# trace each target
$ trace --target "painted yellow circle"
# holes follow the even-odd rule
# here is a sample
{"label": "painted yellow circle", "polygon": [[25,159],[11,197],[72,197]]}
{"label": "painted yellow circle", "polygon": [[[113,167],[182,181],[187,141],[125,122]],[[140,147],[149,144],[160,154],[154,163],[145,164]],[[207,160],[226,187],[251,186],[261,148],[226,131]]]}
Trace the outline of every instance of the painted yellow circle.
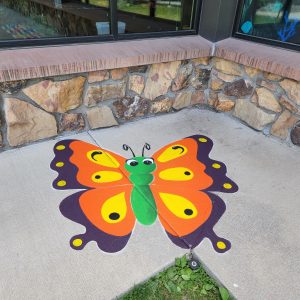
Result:
{"label": "painted yellow circle", "polygon": [[233,186],[229,183],[225,183],[224,185],[223,183],[223,187],[226,189],[231,189],[232,187]]}
{"label": "painted yellow circle", "polygon": [[83,241],[82,240],[78,238],[79,239],[74,239],[72,243],[74,245],[72,246],[79,247],[82,245]]}
{"label": "painted yellow circle", "polygon": [[65,146],[63,145],[58,145],[56,148],[56,150],[64,150],[65,148]]}
{"label": "painted yellow circle", "polygon": [[63,167],[64,165],[64,163],[62,162],[57,162],[56,165],[56,167]]}
{"label": "painted yellow circle", "polygon": [[220,241],[218,242],[217,243],[217,247],[222,250],[225,249],[226,249],[226,244],[224,242]]}
{"label": "painted yellow circle", "polygon": [[215,163],[211,166],[216,169],[222,168],[221,167],[221,165],[217,163]]}
{"label": "painted yellow circle", "polygon": [[57,182],[57,186],[62,187],[66,185],[66,181],[62,180],[61,180]]}
{"label": "painted yellow circle", "polygon": [[207,140],[206,138],[199,138],[199,141],[204,143],[208,141]]}

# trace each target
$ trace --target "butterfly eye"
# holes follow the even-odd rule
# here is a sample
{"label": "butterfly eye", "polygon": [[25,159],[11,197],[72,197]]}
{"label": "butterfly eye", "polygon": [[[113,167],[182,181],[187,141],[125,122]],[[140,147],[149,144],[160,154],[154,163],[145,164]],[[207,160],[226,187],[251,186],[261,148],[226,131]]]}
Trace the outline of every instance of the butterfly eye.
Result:
{"label": "butterfly eye", "polygon": [[150,165],[154,163],[154,160],[151,158],[147,158],[143,160],[143,163],[146,165]]}
{"label": "butterfly eye", "polygon": [[133,159],[130,159],[126,161],[126,164],[132,166],[137,166],[138,165],[138,161],[137,161]]}

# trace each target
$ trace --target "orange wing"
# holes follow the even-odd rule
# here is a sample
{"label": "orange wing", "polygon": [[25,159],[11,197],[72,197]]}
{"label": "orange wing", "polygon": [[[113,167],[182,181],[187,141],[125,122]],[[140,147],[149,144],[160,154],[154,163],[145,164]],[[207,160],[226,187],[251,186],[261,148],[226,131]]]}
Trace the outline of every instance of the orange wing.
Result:
{"label": "orange wing", "polygon": [[180,185],[195,191],[205,189],[210,186],[213,182],[212,178],[204,172],[207,167],[197,159],[198,144],[192,139],[186,138],[170,144],[164,147],[154,154],[153,158],[157,165],[157,168],[154,173],[154,178],[153,185],[161,185],[176,186]]}
{"label": "orange wing", "polygon": [[86,217],[94,226],[108,234],[116,236],[123,236],[127,235],[131,232],[135,222],[135,218],[131,206],[130,199],[132,187],[128,186],[119,186],[112,189],[94,189],[82,194],[79,201],[80,206]]}
{"label": "orange wing", "polygon": [[128,186],[118,186],[111,189],[106,188],[100,189],[94,189],[74,194],[64,199],[60,205],[60,211],[65,217],[86,227],[86,232],[72,237],[70,241],[70,246],[74,249],[79,250],[83,249],[88,242],[95,241],[100,249],[106,252],[117,252],[124,248],[130,237],[135,224],[135,217],[131,208],[130,199],[131,191],[132,187]]}
{"label": "orange wing", "polygon": [[160,220],[163,226],[167,231],[169,233],[175,236],[183,237],[194,231],[200,226],[205,223],[211,214],[212,210],[212,202],[210,198],[206,193],[189,189],[179,186],[175,187],[175,186],[157,186],[152,186],[152,191],[155,199]]}
{"label": "orange wing", "polygon": [[153,174],[155,179],[151,185],[160,185],[175,186],[179,185],[194,190],[211,191],[215,191],[231,193],[236,192],[238,189],[237,185],[230,179],[226,175],[227,170],[225,164],[219,161],[213,160],[208,157],[214,143],[208,137],[201,135],[194,135],[172,143],[164,147],[154,154],[153,157],[157,165],[157,168]]}
{"label": "orange wing", "polygon": [[209,158],[209,153],[213,145],[212,141],[207,136],[196,135],[172,143],[164,147],[153,156],[157,166],[154,176],[155,178],[151,186],[152,191],[156,202],[159,218],[169,237],[174,243],[184,248],[195,248],[206,236],[211,240],[216,251],[224,252],[230,249],[230,243],[228,240],[218,237],[213,230],[213,227],[217,222],[225,211],[226,207],[222,199],[211,193],[212,191],[229,192],[235,192],[238,188],[236,184],[226,176],[226,166],[222,163]]}
{"label": "orange wing", "polygon": [[58,177],[53,181],[53,188],[63,190],[65,189],[110,187],[122,185],[131,185],[131,184],[128,178],[129,174],[124,167],[126,159],[112,152],[82,141],[76,140],[64,140],[57,143],[54,148],[55,157],[51,164],[51,168],[59,173]]}
{"label": "orange wing", "polygon": [[53,187],[57,189],[85,189],[85,190],[67,197],[61,202],[60,207],[61,213],[66,217],[86,227],[86,232],[75,236],[70,240],[70,244],[73,249],[82,250],[89,241],[96,241],[100,249],[106,252],[117,252],[124,248],[129,239],[135,223],[135,217],[132,210],[130,200],[132,185],[128,178],[128,172],[124,169],[125,160],[126,159],[114,153],[103,149],[88,143],[77,140],[64,140],[57,143],[54,148],[55,156],[50,167],[60,173],[53,183]]}

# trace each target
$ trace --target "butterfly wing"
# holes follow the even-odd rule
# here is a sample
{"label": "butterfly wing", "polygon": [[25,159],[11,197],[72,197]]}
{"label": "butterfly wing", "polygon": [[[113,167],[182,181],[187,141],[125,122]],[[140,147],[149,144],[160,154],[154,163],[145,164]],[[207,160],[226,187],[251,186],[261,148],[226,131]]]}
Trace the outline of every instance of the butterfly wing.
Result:
{"label": "butterfly wing", "polygon": [[170,239],[176,244],[184,248],[195,248],[206,236],[210,239],[214,247],[217,252],[224,252],[230,249],[230,242],[225,239],[218,237],[212,229],[226,209],[225,204],[221,198],[211,193],[212,191],[227,192],[236,192],[238,188],[236,184],[226,176],[226,166],[221,162],[210,159],[209,154],[213,145],[212,141],[206,136],[199,135],[195,135],[167,145],[157,152],[153,157],[157,164],[157,168],[154,174],[155,178],[151,187],[156,203],[160,220]]}
{"label": "butterfly wing", "polygon": [[208,137],[201,135],[194,135],[169,144],[164,147],[154,154],[153,157],[157,164],[157,168],[153,174],[155,178],[152,185],[169,185],[173,186],[179,184],[189,189],[205,191],[214,191],[230,193],[236,192],[238,189],[237,185],[230,179],[226,175],[227,170],[224,163],[208,158],[213,145],[213,142]]}
{"label": "butterfly wing", "polygon": [[54,148],[55,157],[51,163],[50,167],[54,170],[58,172],[58,176],[53,183],[53,187],[60,190],[71,189],[97,188],[102,187],[111,187],[117,185],[126,185],[131,184],[128,178],[128,172],[124,169],[125,160],[126,159],[114,153],[91,144],[77,140],[64,140],[57,143]]}
{"label": "butterfly wing", "polygon": [[218,237],[214,232],[213,228],[224,212],[226,208],[225,204],[221,198],[213,194],[207,193],[200,191],[195,191],[187,190],[181,187],[152,186],[152,191],[156,202],[159,219],[167,234],[173,243],[183,248],[190,249],[194,248],[206,237],[210,239],[215,250],[221,253],[230,249],[230,242],[223,238]]}
{"label": "butterfly wing", "polygon": [[118,186],[112,189],[107,188],[99,189],[94,189],[79,192],[68,197],[63,200],[60,205],[60,211],[65,217],[86,227],[86,232],[72,237],[70,241],[70,246],[74,249],[79,250],[83,249],[88,242],[95,240],[99,248],[105,252],[113,253],[119,251],[125,247],[129,239],[135,224],[135,217],[131,208],[130,197],[132,187],[128,186]]}
{"label": "butterfly wing", "polygon": [[130,198],[132,186],[128,178],[128,172],[124,169],[125,159],[117,154],[88,143],[77,140],[64,140],[57,143],[54,148],[55,157],[51,163],[51,168],[58,172],[58,176],[53,183],[53,187],[57,189],[86,189],[64,199],[60,205],[60,211],[66,217],[86,227],[86,232],[75,236],[70,240],[70,244],[73,249],[82,250],[89,241],[96,241],[99,248],[106,252],[116,252],[121,250],[127,243],[129,239],[135,223],[135,217],[131,209]]}

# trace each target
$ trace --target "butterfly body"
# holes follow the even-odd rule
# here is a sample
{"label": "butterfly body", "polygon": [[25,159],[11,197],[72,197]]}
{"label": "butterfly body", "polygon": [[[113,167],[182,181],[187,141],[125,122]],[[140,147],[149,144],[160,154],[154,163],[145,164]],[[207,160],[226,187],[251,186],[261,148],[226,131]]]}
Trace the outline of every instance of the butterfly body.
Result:
{"label": "butterfly body", "polygon": [[125,168],[130,174],[129,178],[133,185],[133,187],[130,198],[133,211],[137,219],[141,224],[146,225],[150,225],[154,223],[157,217],[157,211],[155,202],[150,186],[154,178],[152,172],[156,169],[156,165],[153,159],[142,156],[138,157],[134,157],[126,161]]}
{"label": "butterfly body", "polygon": [[[54,148],[55,157],[51,164],[51,168],[58,172],[58,176],[53,182],[53,187],[60,190],[69,189],[80,189],[81,191],[66,198],[60,203],[60,211],[67,218],[82,225],[86,228],[86,232],[72,237],[69,244],[73,249],[82,250],[89,241],[95,241],[101,250],[112,253],[119,251],[125,247],[133,231],[136,221],[144,225],[151,225],[158,219],[170,240],[180,247],[188,249],[194,248],[205,238],[210,239],[215,250],[220,253],[228,251],[231,246],[229,241],[218,236],[213,229],[225,211],[226,206],[223,200],[213,192],[233,193],[238,190],[237,185],[226,176],[227,168],[222,162],[211,159],[209,155],[214,143],[207,137],[202,135],[195,135],[168,144],[149,157],[144,154],[127,159],[117,154],[94,145],[78,140],[64,140],[57,143]],[[125,151],[130,147],[123,145]]]}

